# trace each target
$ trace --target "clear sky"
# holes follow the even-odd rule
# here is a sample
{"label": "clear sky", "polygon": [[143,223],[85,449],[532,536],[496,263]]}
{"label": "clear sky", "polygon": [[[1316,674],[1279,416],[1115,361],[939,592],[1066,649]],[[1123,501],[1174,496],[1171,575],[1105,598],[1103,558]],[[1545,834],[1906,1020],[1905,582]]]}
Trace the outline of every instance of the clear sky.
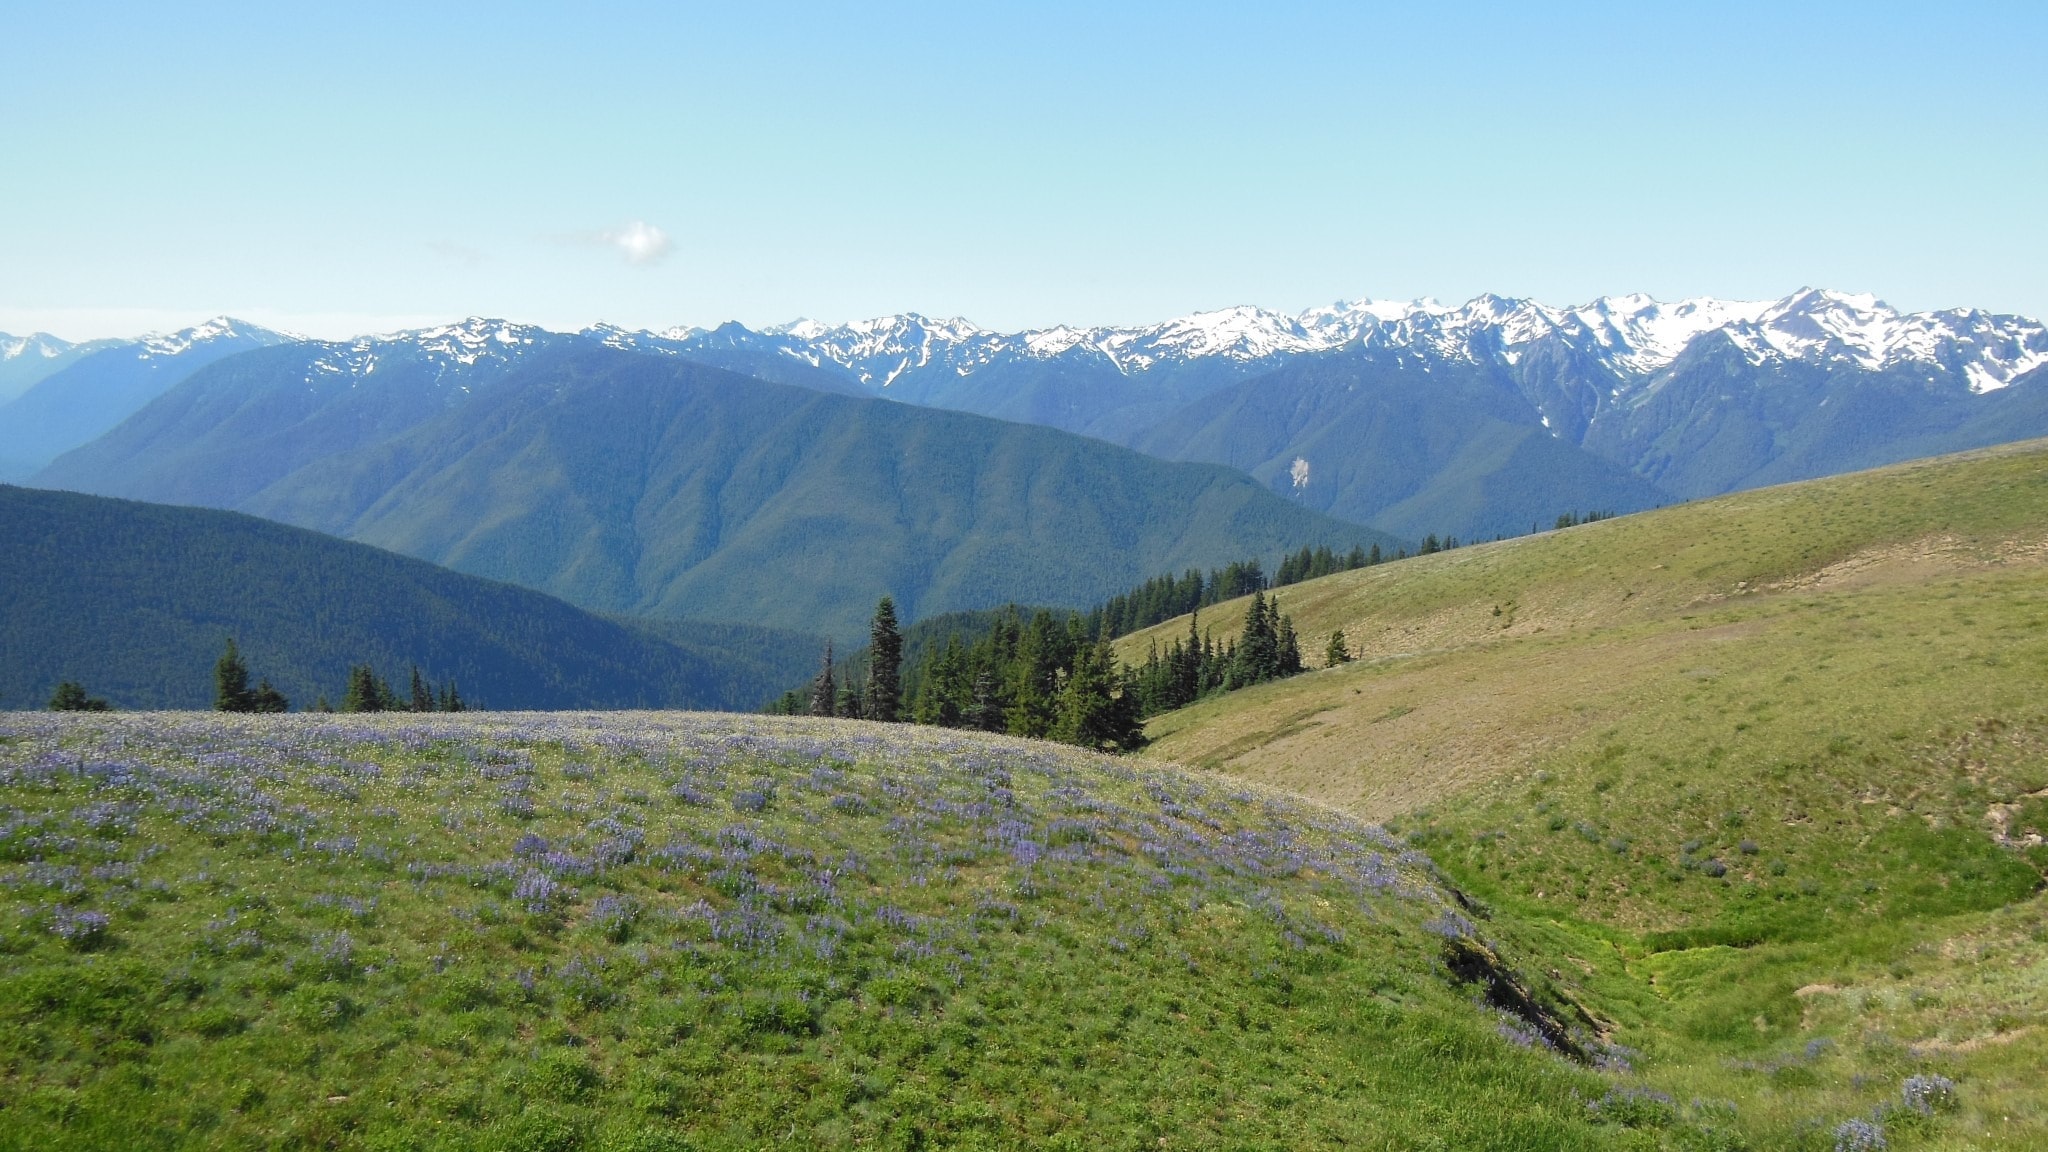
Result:
{"label": "clear sky", "polygon": [[329,336],[482,313],[570,328],[601,319],[634,327],[851,318],[911,310],[1002,327],[1145,321],[1244,302],[1291,310],[1355,296],[1462,299],[1486,291],[1573,304],[1604,293],[1778,297],[1806,284],[1872,292],[1904,309],[1969,305],[2048,316],[2048,3],[1198,4],[883,5],[15,3],[0,8],[0,331],[46,329],[74,338],[170,327],[222,312]]}

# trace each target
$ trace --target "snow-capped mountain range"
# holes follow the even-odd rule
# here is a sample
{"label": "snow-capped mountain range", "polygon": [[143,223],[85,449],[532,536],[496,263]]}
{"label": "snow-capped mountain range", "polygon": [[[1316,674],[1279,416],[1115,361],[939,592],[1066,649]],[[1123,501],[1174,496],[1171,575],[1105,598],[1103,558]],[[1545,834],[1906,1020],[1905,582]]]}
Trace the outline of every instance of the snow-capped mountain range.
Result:
{"label": "snow-capped mountain range", "polygon": [[[1410,351],[1446,360],[1513,366],[1535,346],[1554,341],[1607,368],[1624,381],[1648,381],[1701,337],[1719,332],[1756,365],[1773,361],[1847,364],[1873,371],[1912,365],[1959,377],[1973,394],[1994,391],[2048,362],[2048,331],[2039,320],[1969,308],[1904,314],[1872,296],[1806,288],[1776,301],[1733,301],[1704,297],[1665,303],[1640,295],[1606,296],[1580,306],[1558,307],[1527,299],[1483,295],[1461,304],[1358,299],[1289,314],[1248,305],[1203,312],[1142,326],[1052,327],[1010,333],[910,312],[831,325],[809,319],[755,330],[736,324],[635,331],[598,323],[575,334],[613,347],[682,355],[714,348],[770,351],[816,367],[839,370],[881,395],[906,376],[938,370],[960,379],[1004,361],[1088,360],[1128,377],[1211,359],[1246,366],[1349,347]],[[497,319],[474,317],[452,324],[319,343],[331,350],[316,361],[319,371],[363,375],[397,346],[455,367],[518,358],[567,334]],[[148,335],[131,342],[139,359],[179,356],[198,345],[233,339],[264,345],[305,339],[221,316],[178,332]],[[41,332],[24,338],[0,334],[0,361],[61,356],[75,345]]]}
{"label": "snow-capped mountain range", "polygon": [[439,372],[474,368],[480,364],[509,364],[563,337],[542,328],[499,320],[472,318],[456,323],[334,342],[312,342],[323,350],[307,363],[308,381],[316,374],[356,377],[372,375],[380,364],[397,354],[426,363]]}
{"label": "snow-capped mountain range", "polygon": [[[1874,371],[1909,364],[1961,375],[1971,392],[1993,391],[2048,361],[2048,332],[2038,320],[1971,309],[1904,314],[1871,296],[1807,289],[1775,301],[1730,301],[1702,297],[1664,304],[1641,295],[1605,297],[1575,308],[1485,294],[1457,306],[1429,300],[1398,302],[1363,299],[1316,308],[1294,315],[1248,306],[1199,313],[1141,327],[1058,327],[1009,333],[982,328],[960,318],[937,320],[910,313],[834,325],[805,320],[748,334],[757,347],[772,348],[817,366],[836,365],[875,390],[886,389],[908,374],[938,369],[963,378],[1002,360],[1094,359],[1128,376],[1211,358],[1248,364],[1354,346],[1408,350],[1464,362],[1514,364],[1531,346],[1554,340],[1588,356],[1626,380],[1646,380],[1674,362],[1696,339],[1721,332],[1757,365],[1768,361],[1841,362]],[[602,329],[608,344],[683,351],[732,330],[679,328],[651,334]]]}
{"label": "snow-capped mountain range", "polygon": [[[85,483],[116,445],[233,444],[295,437],[331,449],[419,424],[519,379],[521,366],[542,353],[601,347],[687,359],[761,380],[1052,426],[1164,458],[1235,466],[1317,510],[1402,531],[1493,532],[1550,518],[1563,509],[1636,507],[2048,433],[2048,333],[2037,319],[1966,309],[1904,314],[1869,296],[1806,289],[1772,302],[1611,296],[1568,308],[1486,294],[1460,304],[1355,300],[1290,314],[1253,307],[1224,308],[1143,326],[1057,327],[1009,333],[910,313],[851,322],[634,331],[601,324],[570,333],[488,318],[341,341],[308,340],[225,319],[92,351],[0,409],[0,478],[25,476],[105,434],[108,446],[43,474],[50,482]],[[1443,460],[1393,463],[1425,440]],[[1499,476],[1464,473],[1484,459],[1498,462]],[[1456,451],[1465,442],[1488,444],[1467,462]],[[1526,491],[1528,508],[1510,506],[1509,491]]]}

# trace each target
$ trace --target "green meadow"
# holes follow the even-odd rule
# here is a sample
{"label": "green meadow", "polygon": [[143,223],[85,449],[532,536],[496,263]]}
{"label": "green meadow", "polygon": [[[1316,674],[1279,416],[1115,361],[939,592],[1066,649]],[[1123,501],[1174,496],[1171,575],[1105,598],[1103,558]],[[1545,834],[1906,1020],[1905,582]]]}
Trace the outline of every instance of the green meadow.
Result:
{"label": "green meadow", "polygon": [[[1640,1050],[1643,1081],[1674,1097],[1732,1101],[1729,1128],[1757,1147],[1832,1146],[1839,1123],[1864,1117],[1895,1147],[2038,1147],[2047,1142],[2048,926],[2041,895],[2048,811],[2048,447],[2039,442],[1717,499],[1323,578],[1279,593],[1311,652],[1341,628],[1357,661],[1207,701],[1153,721],[1150,755],[1286,788],[1386,824],[1550,956],[1564,985],[1606,1014],[1618,1043]],[[1949,1077],[1958,1087],[1944,1111],[1904,1108],[1901,1085],[1913,1075]],[[1126,659],[1189,627],[1185,618],[1119,642]],[[1242,607],[1227,603],[1207,614],[1222,638]]]}

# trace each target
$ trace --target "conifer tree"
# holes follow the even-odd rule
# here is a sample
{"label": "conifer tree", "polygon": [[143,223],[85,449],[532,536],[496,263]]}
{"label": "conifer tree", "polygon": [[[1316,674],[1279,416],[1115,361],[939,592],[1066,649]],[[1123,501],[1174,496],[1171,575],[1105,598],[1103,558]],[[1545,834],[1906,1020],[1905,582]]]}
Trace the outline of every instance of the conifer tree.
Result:
{"label": "conifer tree", "polygon": [[369,713],[387,711],[392,703],[390,691],[375,674],[372,668],[367,664],[352,666],[348,686],[340,710],[346,713]]}
{"label": "conifer tree", "polygon": [[51,711],[78,711],[103,712],[111,710],[108,701],[102,698],[89,697],[83,685],[74,681],[63,681],[56,689],[48,706]]}
{"label": "conifer tree", "polygon": [[1071,658],[1066,650],[1068,637],[1066,630],[1058,627],[1048,611],[1037,612],[1019,639],[1009,679],[1009,705],[1006,721],[1007,731],[1013,735],[1043,737],[1050,731],[1056,718],[1061,674]]}
{"label": "conifer tree", "polygon": [[1286,677],[1298,674],[1304,670],[1297,637],[1290,617],[1280,614],[1277,601],[1270,606],[1270,615],[1277,618],[1275,653],[1272,669],[1272,677]]}
{"label": "conifer tree", "polygon": [[1343,630],[1339,629],[1332,633],[1326,651],[1326,667],[1335,667],[1350,662],[1352,657],[1348,650]]}
{"label": "conifer tree", "polygon": [[410,710],[416,713],[430,712],[435,710],[435,701],[416,663],[411,670],[410,699]]}
{"label": "conifer tree", "polygon": [[813,680],[808,712],[813,716],[834,717],[837,704],[837,695],[834,672],[832,643],[829,639],[824,651],[821,670]]}
{"label": "conifer tree", "polygon": [[965,726],[981,731],[998,732],[1004,731],[1006,708],[1001,691],[1001,682],[993,668],[986,664],[980,664],[975,668],[971,684],[969,704],[964,720]]}
{"label": "conifer tree", "polygon": [[1077,652],[1059,693],[1054,721],[1048,734],[1055,740],[1091,748],[1100,748],[1113,741],[1115,735],[1110,719],[1112,707],[1112,659],[1105,644],[1084,648]]}
{"label": "conifer tree", "polygon": [[868,680],[863,713],[869,719],[892,723],[901,719],[902,638],[899,632],[892,598],[885,595],[879,601],[871,624]]}
{"label": "conifer tree", "polygon": [[1254,591],[1231,663],[1229,686],[1236,687],[1255,684],[1274,677],[1278,672],[1280,658],[1278,634],[1274,619],[1275,613],[1262,593]]}
{"label": "conifer tree", "polygon": [[217,662],[214,672],[216,684],[214,709],[227,712],[247,712],[252,710],[252,697],[248,684],[248,668],[240,657],[234,639],[229,637],[223,654]]}
{"label": "conifer tree", "polygon": [[259,713],[286,713],[289,709],[289,700],[266,679],[261,680],[256,690],[251,694],[249,711]]}

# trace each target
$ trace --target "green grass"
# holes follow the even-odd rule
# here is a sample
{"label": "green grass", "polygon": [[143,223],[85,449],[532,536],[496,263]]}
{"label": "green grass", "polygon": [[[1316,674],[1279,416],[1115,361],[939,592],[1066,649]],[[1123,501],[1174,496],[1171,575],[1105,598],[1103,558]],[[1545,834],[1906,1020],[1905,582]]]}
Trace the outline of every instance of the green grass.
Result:
{"label": "green grass", "polygon": [[[0,716],[0,877],[10,906],[0,951],[0,1147],[602,1149],[806,1147],[1129,1148],[1641,1148],[1640,1134],[1588,1110],[1617,1079],[1507,1034],[1531,1022],[1487,1007],[1446,957],[1502,956],[1494,971],[1566,1023],[1578,1017],[1510,923],[1462,927],[1455,898],[1384,833],[1320,807],[1239,785],[1023,741],[845,722],[654,714],[347,717]],[[1571,1043],[1606,1051],[1583,1021]]]}
{"label": "green grass", "polygon": [[[1153,754],[1288,788],[1388,823],[1509,922],[1540,927],[1573,992],[1614,1015],[1622,1043],[1643,1049],[1646,1076],[1674,1095],[1732,1099],[1753,1140],[1796,1143],[1814,1118],[1867,1115],[1913,1071],[1941,1072],[1963,1082],[1963,1111],[1934,1125],[1892,1116],[1894,1147],[2034,1147],[2048,1141],[2048,1012],[2036,985],[2047,968],[2039,839],[2048,773],[2048,450],[2038,443],[1736,496],[1332,577],[1281,591],[1309,650],[1340,626],[1364,660],[1208,701],[1153,722]],[[1209,615],[1232,624],[1241,610],[1226,604]]]}

